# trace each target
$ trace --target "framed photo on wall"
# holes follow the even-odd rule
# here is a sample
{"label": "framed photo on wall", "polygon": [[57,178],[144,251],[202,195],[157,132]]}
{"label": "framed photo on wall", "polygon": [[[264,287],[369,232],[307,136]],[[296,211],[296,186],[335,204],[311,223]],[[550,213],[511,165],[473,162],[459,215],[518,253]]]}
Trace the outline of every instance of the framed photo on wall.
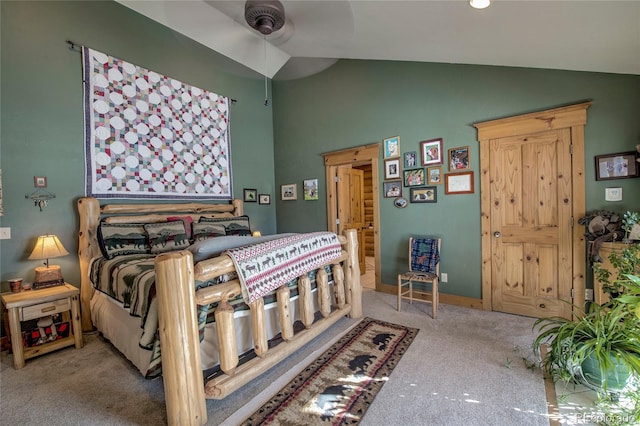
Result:
{"label": "framed photo on wall", "polygon": [[281,185],[281,200],[287,201],[288,200],[297,200],[297,184],[283,184],[285,185]]}
{"label": "framed photo on wall", "polygon": [[410,151],[412,152],[408,152],[404,153],[404,167],[405,169],[417,167],[419,165],[418,163],[418,159],[417,152],[415,151]]}
{"label": "framed photo on wall", "polygon": [[258,199],[258,203],[262,205],[266,205],[270,204],[270,194],[259,194]]}
{"label": "framed photo on wall", "polygon": [[304,200],[318,200],[318,179],[309,179],[304,181]]}
{"label": "framed photo on wall", "polygon": [[412,169],[404,171],[404,186],[408,187],[415,186],[421,186],[425,185],[426,181],[425,170],[423,167],[418,169]]}
{"label": "framed photo on wall", "polygon": [[420,142],[421,151],[422,165],[426,166],[439,164],[443,163],[443,138],[438,138]]}
{"label": "framed photo on wall", "polygon": [[474,175],[472,170],[467,172],[461,172],[449,173],[445,175],[445,194],[470,194],[474,193]]}
{"label": "framed photo on wall", "polygon": [[384,158],[400,157],[400,136],[395,136],[393,137],[387,138],[383,140]]}
{"label": "framed photo on wall", "polygon": [[448,150],[448,157],[449,171],[453,171],[469,169],[470,167],[469,150],[469,146],[460,147],[454,148]]}
{"label": "framed photo on wall", "polygon": [[636,160],[636,152],[633,151],[625,152],[595,156],[596,181],[618,179],[631,178],[640,176],[640,164]]}
{"label": "framed photo on wall", "polygon": [[431,167],[427,167],[427,183],[431,185],[437,184],[441,184],[442,182],[442,166],[433,166]]}
{"label": "framed photo on wall", "polygon": [[257,190],[255,189],[247,189],[246,187],[243,191],[244,197],[243,196],[244,202],[257,202]]}
{"label": "framed photo on wall", "polygon": [[410,203],[433,203],[437,202],[437,187],[433,186],[428,187],[414,188],[410,188]]}
{"label": "framed photo on wall", "polygon": [[402,196],[402,181],[400,180],[395,181],[383,182],[384,194],[384,198],[394,198]]}
{"label": "framed photo on wall", "polygon": [[400,158],[396,158],[392,159],[388,159],[384,160],[385,173],[384,175],[386,180],[398,179],[401,177],[400,162]]}

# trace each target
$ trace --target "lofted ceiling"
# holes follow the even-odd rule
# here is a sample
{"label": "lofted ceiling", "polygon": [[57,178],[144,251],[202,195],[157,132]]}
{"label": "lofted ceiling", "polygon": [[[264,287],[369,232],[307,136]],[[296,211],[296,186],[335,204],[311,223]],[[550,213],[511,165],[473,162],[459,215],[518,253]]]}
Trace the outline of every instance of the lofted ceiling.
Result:
{"label": "lofted ceiling", "polygon": [[313,74],[327,68],[340,58],[472,64],[540,68],[640,75],[640,1],[524,0],[494,0],[489,8],[481,10],[472,9],[466,0],[312,0],[282,1],[287,19],[283,29],[264,37],[247,25],[244,19],[244,0],[180,0],[164,1],[116,0],[124,5],[179,32],[262,75],[277,79],[293,79]]}

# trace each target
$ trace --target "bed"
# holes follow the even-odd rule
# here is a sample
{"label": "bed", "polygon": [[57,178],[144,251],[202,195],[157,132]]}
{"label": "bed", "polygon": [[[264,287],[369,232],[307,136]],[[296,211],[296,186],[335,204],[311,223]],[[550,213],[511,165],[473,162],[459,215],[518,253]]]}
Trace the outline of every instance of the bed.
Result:
{"label": "bed", "polygon": [[[77,202],[80,223],[79,236],[79,256],[81,275],[81,318],[84,331],[97,329],[147,377],[163,374],[168,424],[204,424],[207,419],[205,399],[221,399],[248,383],[326,330],[343,316],[358,318],[362,315],[360,277],[356,230],[347,230],[343,236],[323,232],[253,237],[240,199],[224,204],[181,203],[173,204],[100,204],[96,198],[82,197]],[[105,282],[100,277],[122,278]]]}

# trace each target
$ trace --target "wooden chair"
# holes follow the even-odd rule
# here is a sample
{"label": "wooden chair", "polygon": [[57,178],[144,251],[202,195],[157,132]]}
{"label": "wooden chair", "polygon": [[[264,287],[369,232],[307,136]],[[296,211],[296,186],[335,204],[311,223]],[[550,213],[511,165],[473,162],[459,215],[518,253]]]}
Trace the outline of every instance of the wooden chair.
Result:
{"label": "wooden chair", "polygon": [[[432,303],[432,318],[436,319],[439,296],[438,291],[441,239],[433,237],[411,237],[409,241],[409,271],[398,275],[398,311],[400,311],[402,299],[409,299],[410,303],[414,301]],[[424,289],[413,289],[413,282],[427,283],[431,283],[431,291]],[[426,296],[427,299],[414,297],[414,293],[419,296]]]}

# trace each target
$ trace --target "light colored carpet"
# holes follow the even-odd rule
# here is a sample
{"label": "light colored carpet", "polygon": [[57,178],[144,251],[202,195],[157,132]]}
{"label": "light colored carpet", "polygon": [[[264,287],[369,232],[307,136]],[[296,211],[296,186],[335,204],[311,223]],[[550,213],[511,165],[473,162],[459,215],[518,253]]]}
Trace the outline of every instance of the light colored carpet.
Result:
{"label": "light colored carpet", "polygon": [[[531,329],[534,319],[504,314],[440,305],[437,321],[431,320],[429,304],[403,302],[403,312],[396,312],[396,297],[366,289],[363,300],[364,315],[421,329],[418,335],[393,372],[362,420],[361,425],[387,425],[391,424],[426,425],[549,425],[542,373],[540,369],[528,369],[522,358],[533,359],[530,346],[534,336]],[[147,381],[106,342],[96,335],[85,335],[85,347],[80,350],[69,348],[27,361],[25,369],[13,370],[11,356],[4,351],[0,358],[0,423],[7,425],[133,425],[166,424],[161,380]],[[292,357],[222,401],[207,400],[208,425],[235,425],[250,414],[357,321],[344,318],[320,337],[296,353]]]}

